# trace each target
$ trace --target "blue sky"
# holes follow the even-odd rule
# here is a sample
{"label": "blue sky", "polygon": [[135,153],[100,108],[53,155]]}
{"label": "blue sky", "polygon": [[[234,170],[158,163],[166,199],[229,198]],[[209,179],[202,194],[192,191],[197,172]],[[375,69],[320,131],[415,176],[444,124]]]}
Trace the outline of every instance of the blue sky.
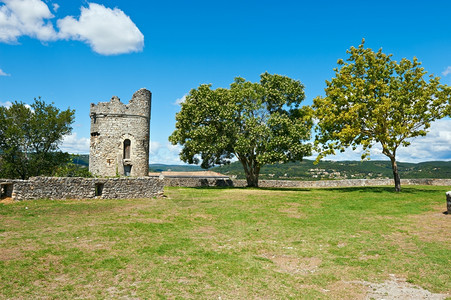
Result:
{"label": "blue sky", "polygon": [[[324,94],[325,80],[332,78],[337,59],[346,57],[346,50],[359,44],[364,37],[367,47],[393,54],[395,60],[417,57],[428,72],[442,77],[442,83],[451,84],[451,1],[442,1],[134,1],[0,0],[0,106],[16,100],[30,104],[38,95],[62,109],[69,107],[77,110],[72,136],[66,137],[61,149],[75,153],[89,153],[89,103],[106,102],[115,94],[126,104],[135,91],[144,87],[152,91],[151,152],[150,162],[155,163],[181,163],[178,158],[178,147],[169,145],[167,139],[175,127],[175,114],[181,107],[176,103],[192,89],[203,83],[212,83],[214,87],[227,87],[237,75],[256,82],[264,71],[285,75],[299,80],[305,85],[306,97],[305,104],[311,104],[314,97]],[[412,145],[398,152],[399,161],[451,160],[451,120],[445,119],[434,123],[427,137],[414,139]],[[328,159],[360,159],[359,151],[349,151]],[[372,154],[372,159],[386,159],[377,146]]]}

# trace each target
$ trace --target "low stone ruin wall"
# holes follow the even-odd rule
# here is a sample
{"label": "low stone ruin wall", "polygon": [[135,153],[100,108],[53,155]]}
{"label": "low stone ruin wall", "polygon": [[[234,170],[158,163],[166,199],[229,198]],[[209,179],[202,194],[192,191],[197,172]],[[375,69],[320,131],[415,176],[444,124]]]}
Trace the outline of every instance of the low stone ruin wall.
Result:
{"label": "low stone ruin wall", "polygon": [[[351,179],[349,180],[337,180],[315,181],[300,181],[278,180],[259,180],[259,187],[278,188],[320,188],[343,187],[349,187],[394,185],[393,179]],[[165,186],[201,187],[227,186],[236,187],[244,187],[247,185],[246,180],[216,179],[211,178],[207,179],[203,178],[163,178]],[[406,185],[426,185],[447,186],[451,186],[451,179],[401,179],[401,186]]]}
{"label": "low stone ruin wall", "polygon": [[210,178],[188,177],[164,177],[163,181],[165,186],[178,187],[215,187],[213,186],[222,187],[232,187],[236,186],[236,183],[230,179],[226,178]]}
{"label": "low stone ruin wall", "polygon": [[[313,181],[294,181],[272,180],[263,180],[259,181],[259,187],[282,187],[313,188],[349,187],[379,186],[388,185],[386,186],[394,185],[393,179],[350,179],[348,180],[335,180]],[[401,179],[401,186],[406,185],[426,185],[447,186],[451,186],[451,179]]]}
{"label": "low stone ruin wall", "polygon": [[[88,199],[92,198],[109,199],[125,198],[130,199],[159,197],[163,195],[164,186],[193,187],[246,187],[246,180],[233,180],[225,178],[198,178],[194,177],[176,178],[165,178],[161,179],[153,177],[125,178],[88,178],[68,177],[64,178],[54,177],[34,177],[27,180],[0,180],[1,192],[1,198],[10,197],[15,200],[42,199]],[[392,179],[354,179],[350,180],[306,181],[260,180],[258,186],[273,188],[316,188],[349,187],[379,186],[384,185],[389,186],[394,185]],[[401,179],[401,185],[422,185],[451,186],[451,179]]]}
{"label": "low stone ruin wall", "polygon": [[8,186],[8,190],[14,200],[45,199],[88,199],[92,198],[107,199],[128,198],[126,199],[159,197],[163,195],[164,184],[162,180],[155,178],[144,177],[134,178],[89,178],[67,177],[63,178],[55,177],[34,177],[27,180],[0,181],[1,186]]}

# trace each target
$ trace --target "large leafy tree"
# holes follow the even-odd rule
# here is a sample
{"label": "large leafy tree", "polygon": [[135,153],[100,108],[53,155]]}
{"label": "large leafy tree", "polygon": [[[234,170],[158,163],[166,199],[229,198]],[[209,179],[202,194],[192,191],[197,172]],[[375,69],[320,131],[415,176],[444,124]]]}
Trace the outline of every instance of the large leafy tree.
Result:
{"label": "large leafy tree", "polygon": [[64,135],[69,134],[72,130],[71,125],[74,120],[74,110],[69,109],[62,111],[51,104],[47,104],[40,99],[35,99],[34,103],[28,106],[20,102],[15,102],[9,107],[0,107],[0,149],[1,165],[0,176],[25,179],[31,176],[46,175],[51,175],[55,168],[69,161],[71,157],[66,153],[61,152],[58,147]]}
{"label": "large leafy tree", "polygon": [[396,154],[399,147],[410,145],[411,138],[426,135],[428,129],[433,121],[445,116],[447,107],[451,92],[449,86],[441,85],[438,77],[430,76],[428,80],[424,79],[427,73],[416,58],[411,61],[404,58],[399,62],[393,61],[390,55],[383,54],[381,49],[377,52],[364,47],[364,39],[358,48],[352,47],[346,52],[350,55],[346,61],[338,60],[339,67],[335,69],[335,77],[330,81],[326,81],[325,97],[318,97],[314,99],[314,113],[317,120],[317,134],[315,142],[319,154],[317,160],[338,150],[342,152],[348,147],[355,149],[359,145],[363,147],[362,159],[369,158],[369,149],[378,142],[382,147],[382,153],[390,158],[394,176],[395,190],[400,192],[401,186],[396,160]]}
{"label": "large leafy tree", "polygon": [[258,179],[261,165],[301,160],[304,156],[311,155],[311,143],[304,143],[309,139],[312,126],[311,112],[308,107],[299,107],[305,97],[303,86],[300,82],[284,76],[263,73],[258,83],[252,83],[238,76],[228,89],[222,88],[212,89],[210,85],[203,84],[196,89],[191,90],[176,117],[176,129],[169,138],[173,145],[178,144],[183,146],[179,157],[184,161],[190,163],[200,163],[203,168],[229,163],[235,157],[240,161],[244,169],[248,186],[258,186]]}

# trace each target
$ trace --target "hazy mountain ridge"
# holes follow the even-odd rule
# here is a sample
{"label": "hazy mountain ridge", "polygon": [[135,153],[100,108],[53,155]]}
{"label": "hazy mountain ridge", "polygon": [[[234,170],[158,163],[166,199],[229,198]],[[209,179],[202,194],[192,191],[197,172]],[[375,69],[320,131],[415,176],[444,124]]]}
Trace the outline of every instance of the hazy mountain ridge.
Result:
{"label": "hazy mountain ridge", "polygon": [[[339,179],[384,178],[391,178],[393,177],[390,161],[371,160],[367,161],[322,161],[315,165],[313,164],[313,160],[305,160],[299,162],[264,166],[261,170],[260,179],[304,180]],[[398,162],[398,166],[401,178],[451,178],[451,161],[427,161],[429,162],[413,163]],[[200,166],[192,165],[181,165],[149,164],[149,172],[158,172],[167,171],[184,172],[201,171]],[[235,162],[228,165],[211,168],[210,170],[241,179],[245,178],[241,163]],[[89,165],[89,155],[73,155],[73,163],[85,166]]]}
{"label": "hazy mountain ridge", "polygon": [[165,171],[182,172],[186,172],[201,171],[205,170],[200,167],[201,166],[193,165],[175,165],[155,164],[150,164],[149,167],[149,172],[160,172]]}
{"label": "hazy mountain ridge", "polygon": [[[302,180],[319,180],[338,179],[389,178],[393,177],[390,161],[322,161],[315,165],[313,164],[313,160],[304,160],[301,162],[289,163],[285,164],[267,165],[261,168],[260,179],[280,179],[285,180],[289,179]],[[398,167],[401,178],[451,178],[451,161],[428,161],[430,162],[412,163],[399,162]],[[245,179],[240,162],[235,162],[229,165],[212,168],[213,171],[232,176],[234,175],[241,179]]]}

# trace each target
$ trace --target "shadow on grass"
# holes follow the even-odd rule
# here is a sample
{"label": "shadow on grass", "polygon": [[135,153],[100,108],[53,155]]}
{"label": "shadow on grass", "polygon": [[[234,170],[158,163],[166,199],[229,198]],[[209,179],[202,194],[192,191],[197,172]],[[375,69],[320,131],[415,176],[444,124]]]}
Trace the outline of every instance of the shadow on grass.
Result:
{"label": "shadow on grass", "polygon": [[[311,188],[272,188],[268,187],[260,188],[258,189],[267,190],[273,190],[282,191],[286,190],[293,191],[308,191],[317,190],[334,191],[342,193],[362,192],[363,193],[388,193],[397,194],[393,186],[360,186],[358,187],[333,187]],[[435,193],[438,191],[416,187],[402,187],[400,194],[407,194],[405,193],[411,194],[420,192],[431,193]]]}
{"label": "shadow on grass", "polygon": [[[378,193],[387,193],[398,194],[393,186],[371,186],[365,187],[361,186],[363,187],[341,187],[327,188],[327,190],[331,191],[344,192],[342,193],[349,192],[355,192]],[[436,193],[437,191],[436,190],[426,189],[418,187],[406,186],[408,187],[401,187],[401,192],[398,193],[401,194],[412,194],[420,192],[425,193]]]}
{"label": "shadow on grass", "polygon": [[[223,186],[201,186],[197,187],[191,187],[194,189],[209,189],[213,190],[230,189],[245,190],[249,189],[269,191],[285,191],[308,192],[314,190],[322,190],[338,192],[343,193],[351,193],[355,192],[368,193],[388,193],[397,194],[393,186],[370,186],[348,187],[334,187],[312,188],[283,187],[245,187]],[[434,193],[438,192],[434,189],[428,189],[417,187],[408,186],[406,187],[402,187],[400,194],[412,194],[420,192],[425,193]]]}

